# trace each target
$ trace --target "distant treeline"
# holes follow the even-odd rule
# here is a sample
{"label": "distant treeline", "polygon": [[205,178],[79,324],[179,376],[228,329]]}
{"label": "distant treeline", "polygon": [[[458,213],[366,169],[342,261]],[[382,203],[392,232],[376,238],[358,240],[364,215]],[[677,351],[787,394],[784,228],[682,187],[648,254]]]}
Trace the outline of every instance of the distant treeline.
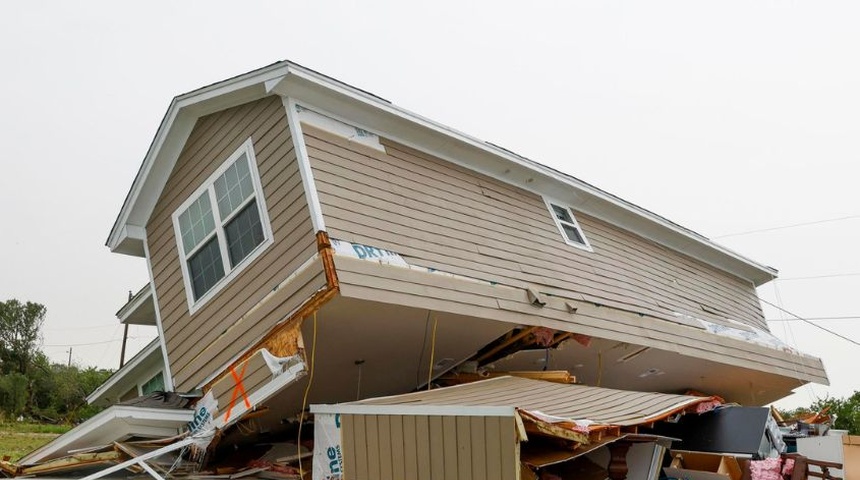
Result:
{"label": "distant treeline", "polygon": [[104,369],[89,368],[83,369],[73,365],[52,364],[38,347],[41,341],[41,329],[46,312],[44,305],[31,302],[22,303],[13,299],[0,303],[0,422],[22,418],[54,423],[76,423],[97,413],[101,408],[87,405],[86,396],[105,381],[114,372]]}

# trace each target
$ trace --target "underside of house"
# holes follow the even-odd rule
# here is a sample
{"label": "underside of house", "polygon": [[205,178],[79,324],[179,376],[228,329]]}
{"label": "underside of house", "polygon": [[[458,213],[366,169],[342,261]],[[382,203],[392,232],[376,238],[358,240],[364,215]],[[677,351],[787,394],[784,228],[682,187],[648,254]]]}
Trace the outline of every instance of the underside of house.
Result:
{"label": "underside of house", "polygon": [[[165,475],[169,467],[150,472],[152,459],[185,458],[199,469],[215,466],[229,451],[289,439],[294,452],[277,458],[310,459],[301,445],[319,432],[309,407],[334,415],[349,411],[386,416],[404,413],[355,407],[366,399],[419,392],[452,391],[454,396],[417,415],[438,418],[440,428],[454,428],[449,449],[457,450],[457,422],[467,425],[493,407],[494,428],[504,428],[511,461],[500,478],[531,478],[553,462],[524,464],[518,452],[527,443],[530,457],[561,455],[565,460],[609,443],[667,445],[673,440],[639,431],[673,415],[698,415],[692,404],[761,406],[781,398],[805,382],[828,383],[822,362],[783,343],[769,332],[755,288],[776,277],[776,271],[738,255],[689,230],[576,179],[402,109],[376,96],[290,62],[282,62],[176,97],[157,132],[107,242],[113,252],[146,257],[151,281],[117,313],[123,323],[157,326],[159,337],[89,397],[90,403],[110,404],[163,390],[188,398],[190,418],[168,436],[92,424],[87,429],[112,432],[85,462],[71,462],[71,472],[97,461],[114,465],[99,474],[143,469],[153,476]],[[596,395],[621,395],[628,408],[645,397],[612,392],[657,392],[683,405],[626,423],[588,410],[563,410],[552,420],[540,420],[535,395],[549,381],[598,388]],[[538,384],[518,384],[518,396],[495,401],[456,395],[462,385],[523,376]],[[33,468],[80,453],[81,431],[23,458],[16,474],[36,474]],[[298,473],[270,467],[262,478],[309,478],[310,468],[300,464]],[[399,478],[395,474],[379,476],[346,463],[345,478]],[[418,478],[460,478],[421,469]],[[461,478],[494,477],[477,467]],[[582,432],[574,423],[589,420],[600,427]],[[354,462],[371,454],[344,451]],[[552,390],[562,400],[574,390]],[[346,440],[336,448],[359,448]]]}

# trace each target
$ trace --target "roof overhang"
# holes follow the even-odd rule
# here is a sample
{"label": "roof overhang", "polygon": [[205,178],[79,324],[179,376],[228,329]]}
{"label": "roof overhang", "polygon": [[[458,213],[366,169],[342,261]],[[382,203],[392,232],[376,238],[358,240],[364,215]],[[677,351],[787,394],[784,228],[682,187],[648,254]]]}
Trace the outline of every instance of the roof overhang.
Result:
{"label": "roof overhang", "polygon": [[283,61],[177,97],[172,102],[158,130],[107,241],[112,251],[134,255],[143,255],[144,227],[190,132],[197,119],[210,113],[275,94],[290,98],[350,121],[360,127],[455,163],[533,192],[567,202],[576,209],[630,231],[758,285],[776,278],[777,271],[742,256],[662,217],[610,194],[578,179],[396,106],[379,97],[288,61]]}
{"label": "roof overhang", "polygon": [[150,371],[157,365],[163,366],[163,359],[160,346],[160,342],[157,337],[133,357],[90,394],[86,398],[88,404],[98,404],[102,405],[110,403],[110,397],[118,396],[136,386],[142,375]]}
{"label": "roof overhang", "polygon": [[162,409],[115,405],[105,410],[40,448],[23,457],[18,463],[22,465],[32,464],[64,456],[77,449],[109,444],[113,442],[135,437],[150,438],[164,438],[178,434],[181,427],[193,419],[194,410]]}
{"label": "roof overhang", "polygon": [[132,297],[129,300],[116,314],[121,324],[133,325],[156,326],[156,318],[154,300],[152,292],[151,284],[147,284]]}

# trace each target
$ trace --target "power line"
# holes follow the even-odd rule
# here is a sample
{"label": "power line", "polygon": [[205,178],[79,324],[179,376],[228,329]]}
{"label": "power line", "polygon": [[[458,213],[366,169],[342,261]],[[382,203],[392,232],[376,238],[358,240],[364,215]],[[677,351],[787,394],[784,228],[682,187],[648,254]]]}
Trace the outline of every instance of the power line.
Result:
{"label": "power line", "polygon": [[55,328],[45,328],[44,331],[71,331],[101,329],[114,328],[113,323],[108,325],[103,325],[85,326],[77,327]]}
{"label": "power line", "polygon": [[809,324],[819,329],[849,342],[855,345],[860,346],[860,342],[858,342],[845,336],[833,331],[814,323],[775,304],[763,299],[759,299],[763,302],[781,311],[794,317],[799,320]]}
{"label": "power line", "polygon": [[787,322],[805,320],[811,321],[813,320],[817,321],[836,320],[860,320],[860,316],[839,316],[837,317],[808,317],[804,319],[798,319],[794,318],[790,319],[766,319],[766,321],[771,322]]}
{"label": "power line", "polygon": [[[85,346],[106,344],[110,343],[119,342],[123,339],[113,339],[104,341],[87,343],[69,344],[42,345],[42,347],[62,347]],[[137,339],[143,337],[128,337],[128,339]]]}
{"label": "power line", "polygon": [[808,222],[760,229],[745,231],[723,235],[712,237],[712,239],[718,239],[730,237],[747,235],[752,234],[799,227],[847,220],[860,218],[860,215],[851,215],[849,216]]}
{"label": "power line", "polygon": [[817,279],[832,278],[841,277],[860,276],[860,271],[855,273],[842,273],[821,275],[811,276],[791,277],[783,278],[778,278],[774,280],[778,281],[789,281],[800,280]]}

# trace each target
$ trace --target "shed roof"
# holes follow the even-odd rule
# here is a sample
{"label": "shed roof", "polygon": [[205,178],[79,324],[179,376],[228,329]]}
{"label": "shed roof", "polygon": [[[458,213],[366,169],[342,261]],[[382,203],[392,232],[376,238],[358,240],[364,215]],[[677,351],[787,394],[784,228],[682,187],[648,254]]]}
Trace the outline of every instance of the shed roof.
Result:
{"label": "shed roof", "polygon": [[517,409],[565,420],[588,420],[601,424],[620,426],[632,426],[650,423],[701,405],[713,405],[718,397],[707,397],[649,392],[637,392],[573,384],[564,384],[514,377],[500,377],[449,387],[394,396],[381,397],[334,405],[314,405],[312,411],[320,413],[364,414],[432,414],[471,415],[478,414],[499,415],[503,408]]}

